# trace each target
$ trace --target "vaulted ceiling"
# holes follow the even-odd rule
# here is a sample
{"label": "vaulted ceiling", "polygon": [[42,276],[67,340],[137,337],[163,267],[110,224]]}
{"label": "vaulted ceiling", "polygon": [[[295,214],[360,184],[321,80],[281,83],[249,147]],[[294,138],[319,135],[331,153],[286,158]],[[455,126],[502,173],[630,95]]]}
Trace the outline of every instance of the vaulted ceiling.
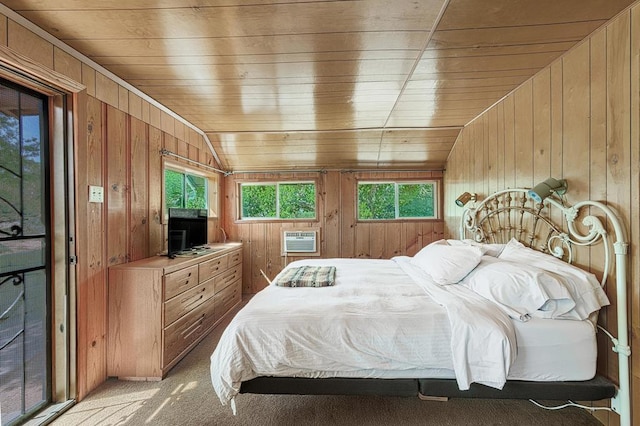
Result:
{"label": "vaulted ceiling", "polygon": [[1,0],[7,6],[186,119],[207,134],[225,170],[350,169],[442,169],[461,128],[628,5],[633,0],[309,0]]}

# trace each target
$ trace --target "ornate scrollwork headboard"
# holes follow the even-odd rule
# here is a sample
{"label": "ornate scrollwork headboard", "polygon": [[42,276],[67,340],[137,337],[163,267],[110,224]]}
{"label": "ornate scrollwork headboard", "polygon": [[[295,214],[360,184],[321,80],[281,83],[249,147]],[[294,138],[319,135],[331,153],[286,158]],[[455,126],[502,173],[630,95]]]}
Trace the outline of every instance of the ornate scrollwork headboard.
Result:
{"label": "ornate scrollwork headboard", "polygon": [[[527,246],[542,252],[553,254],[570,262],[572,257],[571,246],[564,240],[562,227],[553,223],[550,218],[548,206],[542,203],[538,204],[528,197],[526,189],[510,189],[495,193],[480,202],[475,206],[464,211],[461,230],[461,239],[469,238],[478,242],[503,244],[515,239]],[[558,243],[567,246],[558,248]]]}
{"label": "ornate scrollwork headboard", "polygon": [[[552,196],[544,199],[541,203],[537,203],[527,195],[528,189],[507,189],[493,194],[464,211],[460,228],[460,239],[470,238],[478,242],[489,243],[506,243],[514,238],[529,247],[539,251],[551,254],[570,263],[574,260],[573,246],[589,246],[602,243],[604,248],[604,265],[601,283],[603,287],[612,271],[615,258],[617,325],[618,337],[615,338],[607,332],[614,344],[613,349],[619,355],[619,387],[614,410],[621,415],[621,424],[630,426],[629,359],[632,349],[628,346],[627,285],[627,255],[628,245],[624,228],[619,218],[610,207],[597,201],[583,201],[570,206]],[[554,208],[559,220],[554,221],[550,212],[550,207]],[[578,219],[583,226],[578,225]],[[605,224],[609,227],[609,233]]]}
{"label": "ornate scrollwork headboard", "polygon": [[[571,263],[574,259],[574,247],[594,245],[602,241],[604,249],[604,265],[601,285],[604,287],[613,265],[613,253],[616,249],[610,240],[609,235],[600,218],[589,212],[589,207],[598,207],[608,216],[613,214],[607,206],[595,201],[585,201],[572,206],[566,206],[557,199],[549,198],[541,203],[537,203],[527,195],[528,189],[515,188],[496,192],[463,212],[460,238],[468,238],[485,243],[508,243],[512,238],[535,250],[550,254]],[[551,217],[550,206],[558,207],[560,212],[555,220]],[[582,228],[576,225],[577,218],[581,218]],[[621,230],[622,226],[613,224]],[[624,249],[626,255],[626,242]]]}

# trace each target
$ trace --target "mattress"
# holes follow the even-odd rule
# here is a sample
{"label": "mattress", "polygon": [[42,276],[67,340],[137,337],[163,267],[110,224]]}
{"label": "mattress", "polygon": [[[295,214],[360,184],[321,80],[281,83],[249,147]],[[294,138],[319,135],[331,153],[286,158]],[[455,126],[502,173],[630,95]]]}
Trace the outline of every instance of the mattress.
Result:
{"label": "mattress", "polygon": [[[512,320],[516,331],[518,354],[508,374],[508,380],[541,381],[579,381],[592,379],[596,373],[597,345],[594,326],[591,321],[560,320],[542,319],[534,318],[526,322]],[[443,369],[424,369],[412,371],[413,375],[407,376],[405,371],[400,377],[439,378],[454,379],[455,375],[453,370]],[[393,373],[389,372],[384,378],[394,378]]]}
{"label": "mattress", "polygon": [[596,372],[597,347],[595,327],[590,320],[579,321],[573,320],[557,320],[533,318],[526,322],[513,321],[516,331],[518,351],[517,357],[509,372],[508,378],[516,380],[541,381],[570,381],[587,380],[593,378]]}
{"label": "mattress", "polygon": [[[518,354],[508,374],[508,380],[539,381],[580,381],[592,379],[596,373],[597,346],[593,324],[588,320],[583,321],[538,319],[534,318],[526,322],[512,320],[516,330]],[[453,368],[413,368],[400,370],[384,370],[366,369],[346,371],[300,371],[293,376],[314,378],[325,377],[364,378],[432,378],[455,379],[455,374]],[[278,375],[272,373],[264,375]]]}

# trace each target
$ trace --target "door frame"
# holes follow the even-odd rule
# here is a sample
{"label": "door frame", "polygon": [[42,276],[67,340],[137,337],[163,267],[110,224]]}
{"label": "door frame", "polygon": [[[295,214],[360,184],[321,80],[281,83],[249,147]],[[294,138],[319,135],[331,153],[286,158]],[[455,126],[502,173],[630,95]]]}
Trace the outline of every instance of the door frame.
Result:
{"label": "door frame", "polygon": [[61,407],[71,405],[77,397],[76,295],[77,289],[75,198],[75,148],[82,135],[82,126],[78,126],[81,101],[86,94],[86,87],[62,74],[55,72],[0,44],[0,77],[47,96],[49,108],[49,144],[50,194],[51,206],[50,217],[51,235],[50,239],[51,289],[51,401],[53,405],[36,417],[39,422],[45,423],[58,413]]}

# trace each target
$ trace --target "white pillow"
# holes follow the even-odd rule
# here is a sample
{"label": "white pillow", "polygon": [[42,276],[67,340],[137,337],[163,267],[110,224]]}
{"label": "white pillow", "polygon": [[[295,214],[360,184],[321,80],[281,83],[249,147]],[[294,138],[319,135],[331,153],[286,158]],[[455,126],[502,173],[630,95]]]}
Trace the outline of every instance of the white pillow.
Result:
{"label": "white pillow", "polygon": [[531,316],[543,318],[574,318],[572,311],[575,305],[570,293],[560,280],[553,274],[534,266],[501,260],[488,256],[483,256],[482,260],[478,266],[460,282],[482,296],[494,302],[504,311],[513,318],[523,321],[528,320]]}
{"label": "white pillow", "polygon": [[457,283],[476,267],[480,261],[482,256],[482,252],[479,248],[465,245],[453,246],[448,245],[445,240],[439,240],[423,248],[411,259],[410,263],[424,270],[432,279],[437,284],[444,285]]}
{"label": "white pillow", "polygon": [[551,255],[536,251],[525,246],[513,238],[499,255],[499,259],[532,265],[553,273],[565,286],[571,294],[572,298],[576,304],[575,313],[580,319],[586,319],[593,312],[610,303],[597,278],[592,274],[557,258]]}

